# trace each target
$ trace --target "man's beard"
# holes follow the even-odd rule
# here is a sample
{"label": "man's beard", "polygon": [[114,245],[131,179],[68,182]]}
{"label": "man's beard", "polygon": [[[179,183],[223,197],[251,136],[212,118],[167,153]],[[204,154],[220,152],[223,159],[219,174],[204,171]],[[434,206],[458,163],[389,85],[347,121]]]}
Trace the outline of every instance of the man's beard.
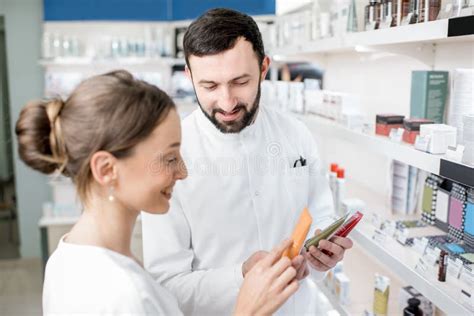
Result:
{"label": "man's beard", "polygon": [[260,97],[261,93],[260,83],[259,81],[257,94],[250,110],[247,110],[246,104],[240,102],[234,107],[233,111],[244,111],[244,114],[241,119],[233,121],[227,122],[221,122],[217,120],[216,115],[218,113],[226,113],[220,109],[212,109],[211,115],[205,111],[196,95],[197,101],[202,111],[205,115],[217,129],[223,133],[239,133],[245,128],[253,123],[257,113],[259,106]]}

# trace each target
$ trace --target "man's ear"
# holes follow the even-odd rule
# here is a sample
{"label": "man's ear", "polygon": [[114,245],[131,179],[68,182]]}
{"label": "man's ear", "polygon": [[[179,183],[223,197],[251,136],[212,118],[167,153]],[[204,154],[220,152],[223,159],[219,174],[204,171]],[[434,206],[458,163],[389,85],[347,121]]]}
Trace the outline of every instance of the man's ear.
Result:
{"label": "man's ear", "polygon": [[185,66],[185,74],[188,79],[192,81],[192,76],[191,71],[187,64]]}
{"label": "man's ear", "polygon": [[266,55],[263,60],[262,62],[261,69],[261,81],[264,81],[269,70],[271,61],[269,57]]}
{"label": "man's ear", "polygon": [[90,161],[90,166],[93,177],[96,182],[103,186],[109,186],[116,181],[118,177],[117,172],[117,159],[113,155],[108,152],[104,151],[95,152]]}

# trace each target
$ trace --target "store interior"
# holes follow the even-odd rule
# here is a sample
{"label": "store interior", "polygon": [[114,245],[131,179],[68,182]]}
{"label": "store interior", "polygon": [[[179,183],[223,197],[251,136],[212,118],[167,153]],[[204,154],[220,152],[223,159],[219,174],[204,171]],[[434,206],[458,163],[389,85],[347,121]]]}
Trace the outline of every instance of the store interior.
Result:
{"label": "store interior", "polygon": [[[270,73],[262,84],[261,103],[280,110],[304,123],[316,141],[333,195],[337,216],[359,210],[365,216],[349,236],[355,246],[318,286],[321,293],[315,300],[320,304],[320,315],[402,315],[410,298],[417,298],[424,315],[468,315],[474,313],[474,1],[368,0],[231,1],[204,1],[192,8],[183,1],[149,1],[128,11],[126,6],[110,10],[110,0],[84,5],[50,0],[1,0],[0,5],[0,193],[0,315],[41,314],[41,290],[44,265],[60,239],[77,221],[82,208],[71,180],[61,176],[45,176],[26,168],[17,155],[14,126],[23,105],[32,98],[61,96],[65,99],[81,81],[93,75],[124,68],[135,76],[161,88],[172,96],[182,119],[198,108],[193,86],[186,77],[182,43],[184,32],[192,20],[211,7],[233,5],[235,9],[248,13],[256,20],[263,37],[266,53],[271,59]],[[132,251],[142,259],[141,228],[139,219],[132,240]],[[151,14],[146,5],[162,8]]]}

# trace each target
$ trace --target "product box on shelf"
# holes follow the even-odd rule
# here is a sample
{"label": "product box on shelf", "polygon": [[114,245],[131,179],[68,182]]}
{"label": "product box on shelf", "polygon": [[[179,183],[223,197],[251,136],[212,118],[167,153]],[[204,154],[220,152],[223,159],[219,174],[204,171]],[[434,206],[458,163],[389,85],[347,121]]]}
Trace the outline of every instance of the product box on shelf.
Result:
{"label": "product box on shelf", "polygon": [[404,116],[402,115],[390,114],[380,114],[376,115],[376,129],[375,133],[379,135],[385,136],[389,136],[392,129],[397,129],[402,127],[403,125]]}
{"label": "product box on shelf", "polygon": [[403,137],[403,141],[410,144],[414,144],[417,136],[419,135],[420,131],[420,126],[428,124],[432,124],[435,123],[431,120],[425,119],[404,119],[403,125],[404,129]]}
{"label": "product box on shelf", "polygon": [[436,123],[444,123],[444,116],[448,90],[448,78],[449,72],[445,71],[412,71],[411,88],[410,115],[411,118],[429,119],[432,120]]}

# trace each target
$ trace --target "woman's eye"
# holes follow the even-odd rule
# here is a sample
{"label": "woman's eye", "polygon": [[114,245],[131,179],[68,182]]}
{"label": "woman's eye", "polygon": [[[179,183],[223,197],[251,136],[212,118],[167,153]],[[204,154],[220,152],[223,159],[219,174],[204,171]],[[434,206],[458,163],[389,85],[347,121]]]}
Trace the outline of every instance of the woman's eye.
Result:
{"label": "woman's eye", "polygon": [[177,158],[170,158],[172,159],[168,159],[167,162],[168,164],[172,164],[176,162],[177,160]]}

